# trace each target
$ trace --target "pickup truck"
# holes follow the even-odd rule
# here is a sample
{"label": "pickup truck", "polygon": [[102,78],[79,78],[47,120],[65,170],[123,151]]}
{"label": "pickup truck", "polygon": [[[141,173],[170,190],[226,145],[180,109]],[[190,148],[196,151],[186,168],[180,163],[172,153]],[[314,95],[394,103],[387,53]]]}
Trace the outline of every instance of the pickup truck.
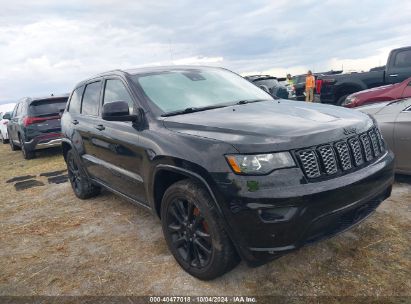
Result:
{"label": "pickup truck", "polygon": [[398,83],[411,76],[411,46],[392,50],[389,55],[385,69],[373,69],[367,72],[333,75],[329,75],[320,77],[321,83],[320,102],[337,105],[345,105],[346,96],[356,92],[384,85]]}

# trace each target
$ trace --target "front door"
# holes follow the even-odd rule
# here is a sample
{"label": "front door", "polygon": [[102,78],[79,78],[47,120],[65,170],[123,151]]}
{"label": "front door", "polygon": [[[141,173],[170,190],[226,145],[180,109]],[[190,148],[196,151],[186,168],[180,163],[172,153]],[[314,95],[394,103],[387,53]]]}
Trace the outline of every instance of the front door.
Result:
{"label": "front door", "polygon": [[401,82],[410,77],[411,63],[411,47],[410,49],[406,49],[398,51],[389,62],[389,68],[386,73],[387,73],[386,78],[387,83],[397,83]]}
{"label": "front door", "polygon": [[[139,132],[132,122],[105,121],[100,118],[97,124],[92,141],[102,171],[99,175],[104,176],[103,182],[113,189],[122,193],[142,203],[147,204],[144,188],[144,182],[140,171],[141,157],[138,153],[140,150],[136,148],[139,143]],[[102,104],[109,103],[115,101],[126,101],[129,105],[130,115],[134,112],[136,108],[129,90],[125,83],[119,78],[108,78],[104,80],[103,87]]]}

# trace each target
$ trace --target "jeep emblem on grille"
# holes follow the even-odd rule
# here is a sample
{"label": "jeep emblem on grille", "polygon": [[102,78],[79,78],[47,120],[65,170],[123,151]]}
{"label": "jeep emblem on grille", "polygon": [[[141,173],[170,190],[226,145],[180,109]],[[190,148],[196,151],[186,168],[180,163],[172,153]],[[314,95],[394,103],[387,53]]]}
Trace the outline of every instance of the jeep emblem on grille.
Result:
{"label": "jeep emblem on grille", "polygon": [[344,128],[343,131],[344,129],[343,133],[346,135],[355,134],[356,132],[356,128],[352,127],[354,128]]}

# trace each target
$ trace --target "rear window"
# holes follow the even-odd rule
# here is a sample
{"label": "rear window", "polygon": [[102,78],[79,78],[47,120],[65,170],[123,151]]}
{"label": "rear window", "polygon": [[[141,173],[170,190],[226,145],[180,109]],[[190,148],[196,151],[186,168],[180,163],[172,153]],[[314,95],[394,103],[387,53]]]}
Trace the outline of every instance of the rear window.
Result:
{"label": "rear window", "polygon": [[31,103],[29,109],[29,114],[33,116],[40,116],[57,115],[61,112],[60,111],[64,110],[67,102],[67,98],[61,98],[57,99],[52,99],[38,100]]}

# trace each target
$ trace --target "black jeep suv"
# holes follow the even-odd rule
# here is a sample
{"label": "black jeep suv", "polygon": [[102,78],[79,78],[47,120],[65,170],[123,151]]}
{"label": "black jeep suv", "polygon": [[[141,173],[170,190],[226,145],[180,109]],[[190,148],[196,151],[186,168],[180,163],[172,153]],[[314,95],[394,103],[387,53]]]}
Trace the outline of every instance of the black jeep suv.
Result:
{"label": "black jeep suv", "polygon": [[390,195],[393,179],[393,154],[387,148],[375,123],[369,116],[353,110],[326,105],[274,100],[270,95],[238,75],[224,69],[204,67],[182,67],[175,66],[108,72],[81,82],[75,87],[62,117],[63,151],[71,184],[76,196],[83,199],[97,195],[103,187],[149,209],[160,218],[167,245],[179,264],[190,274],[204,280],[215,278],[234,267],[242,257],[249,265],[256,266],[307,244],[343,231],[367,217]]}
{"label": "black jeep suv", "polygon": [[59,146],[61,146],[61,130],[60,115],[65,108],[68,98],[68,94],[65,95],[36,98],[24,98],[17,103],[13,111],[8,127],[9,142],[12,150],[14,151],[21,147],[24,159],[30,159],[35,157],[35,150]]}

